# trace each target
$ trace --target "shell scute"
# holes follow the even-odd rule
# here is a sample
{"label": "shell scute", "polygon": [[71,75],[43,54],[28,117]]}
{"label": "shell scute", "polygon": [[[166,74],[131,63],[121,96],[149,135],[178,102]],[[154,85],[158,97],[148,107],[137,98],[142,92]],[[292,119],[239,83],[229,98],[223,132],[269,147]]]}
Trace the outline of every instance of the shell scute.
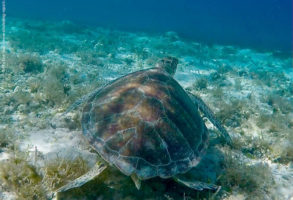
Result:
{"label": "shell scute", "polygon": [[136,171],[136,168],[139,158],[133,157],[128,157],[120,156],[119,159],[115,160],[115,162],[114,163],[117,168],[125,174],[128,175],[130,175]]}
{"label": "shell scute", "polygon": [[177,168],[176,166],[176,162],[173,162],[168,165],[164,166],[158,166],[157,172],[158,170],[158,175],[162,178],[168,178],[172,176]]}
{"label": "shell scute", "polygon": [[208,138],[206,128],[196,108],[184,90],[171,76],[154,69],[136,72],[120,78],[103,88],[99,94],[89,100],[83,111],[82,126],[84,134],[92,145],[105,160],[119,168],[124,174],[129,175],[135,172],[139,178],[146,179],[157,176],[165,178],[184,172],[197,164],[202,154],[206,148]]}
{"label": "shell scute", "polygon": [[169,158],[167,152],[167,151],[164,146],[161,145],[161,140],[154,130],[154,128],[148,124],[143,122],[138,126],[137,130],[137,134],[124,148],[120,150],[120,154],[124,156],[132,156],[140,158],[144,158],[146,161],[155,165],[165,164],[169,162]]}
{"label": "shell scute", "polygon": [[152,122],[157,121],[162,116],[164,109],[162,104],[158,99],[152,98],[146,98],[142,100],[142,102],[138,105],[137,109],[136,109],[142,119],[142,120]]}
{"label": "shell scute", "polygon": [[158,123],[155,128],[167,147],[168,153],[169,154],[172,161],[175,161],[180,160],[189,156],[192,152],[190,145],[186,140],[183,135],[178,128],[167,119],[166,118],[162,118]]}
{"label": "shell scute", "polygon": [[99,152],[101,152],[100,154],[103,158],[111,163],[115,163],[119,156],[118,152],[115,151],[111,149],[106,145],[104,144],[102,148],[101,148]]}
{"label": "shell scute", "polygon": [[147,83],[140,86],[140,88],[144,91],[145,95],[151,97],[162,100],[169,97],[169,93],[168,88],[165,82],[160,82],[162,81],[150,79]]}
{"label": "shell scute", "polygon": [[157,167],[152,165],[143,159],[139,159],[137,165],[137,172],[136,170],[137,176],[141,179],[148,179],[154,177],[158,175]]}
{"label": "shell scute", "polygon": [[126,145],[127,145],[127,141],[128,143],[134,136],[135,138],[136,132],[135,128],[130,128],[125,130],[119,131],[115,134],[114,134],[109,138],[105,141],[109,148],[110,148],[118,152]]}

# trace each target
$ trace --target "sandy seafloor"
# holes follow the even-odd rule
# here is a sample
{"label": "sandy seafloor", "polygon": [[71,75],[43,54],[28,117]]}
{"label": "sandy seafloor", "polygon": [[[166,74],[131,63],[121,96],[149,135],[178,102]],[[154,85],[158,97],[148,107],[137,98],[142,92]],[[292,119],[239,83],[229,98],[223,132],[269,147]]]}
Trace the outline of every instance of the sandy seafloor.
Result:
{"label": "sandy seafloor", "polygon": [[231,135],[234,144],[228,146],[216,136],[217,130],[207,121],[211,137],[209,148],[199,167],[192,170],[185,176],[191,180],[201,180],[222,186],[219,192],[205,191],[197,192],[179,185],[172,180],[153,179],[143,182],[141,190],[137,191],[130,179],[112,168],[93,181],[81,188],[63,195],[63,199],[234,199],[269,199],[284,200],[293,199],[293,77],[292,56],[280,52],[264,51],[190,41],[185,40],[173,32],[158,34],[128,32],[77,25],[67,21],[59,22],[33,21],[20,19],[8,19],[6,34],[6,66],[0,77],[0,199],[51,199],[53,190],[83,174],[100,159],[90,148],[81,135],[80,121],[81,109],[70,112],[64,117],[60,116],[74,101],[103,84],[125,74],[154,66],[158,59],[169,54],[180,59],[175,79],[186,89],[200,96],[213,111]]}

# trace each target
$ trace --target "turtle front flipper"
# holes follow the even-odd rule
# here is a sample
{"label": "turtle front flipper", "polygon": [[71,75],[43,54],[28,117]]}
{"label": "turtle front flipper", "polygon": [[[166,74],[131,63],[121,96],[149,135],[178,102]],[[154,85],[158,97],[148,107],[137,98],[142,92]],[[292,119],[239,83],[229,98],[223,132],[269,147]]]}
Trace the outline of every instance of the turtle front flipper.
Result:
{"label": "turtle front flipper", "polygon": [[190,181],[184,180],[178,177],[173,177],[175,181],[188,187],[195,190],[199,190],[200,191],[205,189],[212,190],[217,190],[220,186],[215,185],[213,184],[197,181]]}
{"label": "turtle front flipper", "polygon": [[190,92],[187,92],[192,101],[197,105],[199,109],[210,121],[219,131],[224,138],[227,143],[230,144],[232,143],[231,137],[230,136],[226,129],[224,128],[214,115],[210,108],[207,106],[201,98],[195,95]]}
{"label": "turtle front flipper", "polygon": [[97,163],[90,171],[78,178],[56,190],[55,193],[56,194],[67,191],[68,190],[73,188],[77,188],[80,187],[91,180],[95,178],[103,172],[107,167],[107,165],[103,163]]}

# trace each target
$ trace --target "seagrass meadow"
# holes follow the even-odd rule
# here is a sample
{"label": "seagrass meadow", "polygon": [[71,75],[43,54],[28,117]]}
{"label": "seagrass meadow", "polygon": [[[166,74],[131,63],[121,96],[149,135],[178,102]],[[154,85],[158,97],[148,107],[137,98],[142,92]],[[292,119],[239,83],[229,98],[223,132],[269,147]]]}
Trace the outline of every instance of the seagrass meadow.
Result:
{"label": "seagrass meadow", "polygon": [[100,176],[79,188],[71,190],[61,195],[60,199],[158,199],[175,200],[179,199],[260,200],[293,200],[293,78],[292,55],[277,51],[263,51],[239,47],[205,43],[182,38],[175,32],[156,33],[130,32],[77,24],[70,21],[45,21],[14,18],[8,18],[6,26],[6,67],[0,74],[0,199],[52,199],[55,190],[87,172],[100,158],[84,139],[81,133],[81,119],[82,106],[78,109],[61,116],[68,107],[77,100],[100,86],[126,74],[155,66],[158,59],[170,55],[176,57],[179,61],[177,72],[174,77],[184,89],[201,97],[212,110],[230,134],[233,141],[231,145],[227,145],[217,135],[217,129],[204,118],[210,134],[210,140],[208,150],[199,165],[184,175],[190,179],[213,183],[222,187],[217,191],[196,191],[185,187],[170,179],[153,178],[142,182],[141,190],[137,190],[130,177],[124,175],[114,167],[109,167]]}

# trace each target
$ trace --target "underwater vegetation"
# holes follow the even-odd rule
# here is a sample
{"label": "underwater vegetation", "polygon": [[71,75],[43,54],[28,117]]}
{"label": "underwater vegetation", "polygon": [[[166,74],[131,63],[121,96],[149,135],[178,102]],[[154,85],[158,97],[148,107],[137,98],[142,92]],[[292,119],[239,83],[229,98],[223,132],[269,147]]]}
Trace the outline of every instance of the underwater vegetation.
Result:
{"label": "underwater vegetation", "polygon": [[87,163],[80,156],[72,160],[61,159],[59,158],[53,159],[46,163],[44,167],[37,167],[35,162],[34,164],[29,157],[28,152],[21,152],[17,150],[13,152],[14,157],[7,161],[1,162],[0,169],[0,180],[3,184],[2,186],[7,190],[14,193],[16,195],[16,199],[50,199],[50,191],[52,191],[71,180],[75,179],[85,173],[88,169]]}
{"label": "underwater vegetation", "polygon": [[44,68],[42,61],[39,57],[30,55],[24,55],[23,57],[18,60],[20,60],[19,63],[20,68],[26,73],[35,73],[42,72]]}
{"label": "underwater vegetation", "polygon": [[86,161],[81,158],[83,157],[78,157],[73,160],[69,160],[58,158],[54,160],[50,160],[45,166],[44,171],[44,175],[43,180],[47,187],[51,189],[51,190],[55,190],[64,185],[69,181],[74,179],[82,175],[87,172],[89,168]]}
{"label": "underwater vegetation", "polygon": [[195,82],[193,85],[194,88],[201,90],[206,89],[208,85],[208,80],[204,78],[201,78],[196,81]]}
{"label": "underwater vegetation", "polygon": [[41,183],[42,179],[35,166],[31,164],[22,156],[16,156],[8,161],[4,163],[1,163],[0,170],[0,179],[3,184],[3,187],[12,192],[16,195],[16,199],[46,199],[46,192],[43,187]]}
{"label": "underwater vegetation", "polygon": [[272,189],[274,185],[274,181],[269,166],[263,163],[249,164],[245,163],[242,158],[239,157],[239,155],[232,155],[228,153],[226,156],[224,163],[224,171],[223,175],[219,178],[219,182],[224,186],[227,191],[230,191],[236,188],[241,192],[249,194],[246,199],[261,199],[272,198],[267,196],[267,194]]}
{"label": "underwater vegetation", "polygon": [[[80,110],[72,111],[64,118],[60,118],[61,114],[76,100],[100,86],[123,75],[142,69],[153,67],[159,58],[168,55],[176,56],[180,61],[174,78],[185,88],[201,97],[210,107],[221,122],[232,136],[233,142],[228,148],[221,140],[214,139],[217,131],[208,121],[206,123],[211,135],[210,146],[201,166],[191,171],[188,176],[210,181],[222,187],[220,191],[193,191],[169,179],[150,179],[142,183],[142,189],[138,191],[129,177],[122,175],[119,171],[112,168],[105,170],[101,176],[79,188],[63,194],[63,199],[90,199],[99,197],[103,199],[247,199],[271,199],[280,200],[292,198],[293,164],[293,77],[292,58],[273,52],[260,52],[249,49],[242,49],[238,47],[207,44],[186,40],[171,32],[161,34],[133,33],[79,25],[68,21],[62,22],[51,22],[16,19],[9,19],[7,26],[7,39],[8,47],[6,72],[0,74],[0,199],[50,199],[54,190],[85,173],[92,167],[96,158],[89,159],[86,155],[96,153],[78,136],[81,132]],[[67,151],[76,156],[71,157],[62,153]],[[211,164],[211,168],[202,169]]]}

